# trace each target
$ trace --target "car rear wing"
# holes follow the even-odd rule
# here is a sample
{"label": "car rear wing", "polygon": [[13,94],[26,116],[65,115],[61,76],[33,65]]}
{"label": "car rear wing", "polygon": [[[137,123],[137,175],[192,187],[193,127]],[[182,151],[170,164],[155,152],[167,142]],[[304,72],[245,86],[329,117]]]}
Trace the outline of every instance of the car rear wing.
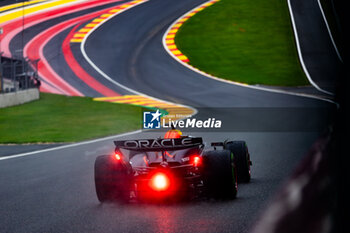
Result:
{"label": "car rear wing", "polygon": [[196,147],[203,145],[203,141],[201,137],[182,137],[184,138],[170,139],[144,139],[130,140],[118,141],[114,141],[115,146],[118,148],[130,150],[145,151],[157,151],[176,150],[180,150],[189,148]]}

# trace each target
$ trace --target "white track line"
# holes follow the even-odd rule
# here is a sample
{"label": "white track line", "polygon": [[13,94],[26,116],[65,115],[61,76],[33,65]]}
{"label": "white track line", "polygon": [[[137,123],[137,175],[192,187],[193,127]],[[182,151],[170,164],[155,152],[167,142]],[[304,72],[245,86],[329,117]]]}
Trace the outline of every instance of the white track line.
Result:
{"label": "white track line", "polygon": [[176,105],[192,109],[194,112],[194,116],[198,111],[194,108],[193,107],[164,100],[154,97],[148,95],[137,91],[126,86],[116,81],[104,72],[90,59],[85,50],[85,45],[86,41],[91,34],[102,25],[107,22],[107,21],[128,10],[143,3],[145,3],[149,1],[145,1],[134,5],[121,11],[102,22],[95,27],[90,31],[87,33],[82,42],[80,47],[82,53],[84,57],[91,66],[100,74],[106,79],[115,85],[123,89],[136,95],[138,95],[146,97],[160,101],[167,103]]}
{"label": "white track line", "polygon": [[134,134],[140,133],[143,131],[139,130],[136,130],[138,131],[126,132],[128,133],[119,134],[111,136],[101,138],[97,139],[91,140],[75,143],[70,144],[56,147],[45,149],[29,152],[17,154],[1,157],[0,156],[0,161],[14,158],[22,157],[30,155],[42,153],[47,152],[64,149],[79,146],[94,143],[121,137],[128,136]]}
{"label": "white track line", "polygon": [[[166,45],[166,36],[170,30],[177,22],[180,19],[195,9],[209,2],[211,2],[207,1],[190,10],[184,14],[172,23],[167,30],[163,36],[163,46],[170,56],[172,56],[174,59],[187,68],[204,76],[221,82],[227,83],[238,86],[259,90],[276,93],[291,95],[296,96],[316,99],[332,103],[337,104],[337,103],[329,99],[309,94],[291,92],[289,91],[273,89],[256,86],[241,83],[229,80],[222,79],[220,78],[204,72],[184,62],[183,62],[170,52]],[[291,12],[291,16],[296,39],[297,43],[297,47],[300,60],[304,71],[309,81],[316,89],[320,91],[328,94],[333,95],[332,93],[326,91],[319,88],[317,84],[313,82],[306,68],[301,55],[298,37],[296,31],[293,14]]]}
{"label": "white track line", "polygon": [[[59,4],[59,5],[41,9],[37,11],[26,14],[25,15],[25,16],[32,15],[40,13],[49,9],[58,9],[60,8],[69,6],[74,5],[78,3],[88,1],[86,0],[75,0],[70,2]],[[26,10],[37,7],[41,5],[49,4],[54,2],[58,2],[62,0],[48,0],[50,1],[45,1],[31,5],[24,6],[24,10]],[[21,6],[20,8],[16,8],[12,10],[7,11],[2,13],[0,13],[0,16],[5,16],[5,15],[17,12],[19,12],[23,11],[23,7]],[[11,19],[10,21],[12,21]],[[7,21],[6,23],[8,23]]]}
{"label": "white track line", "polygon": [[[12,9],[7,10],[0,13],[0,17],[7,15],[7,14],[11,14],[11,13],[23,11],[23,8],[26,9],[24,10],[29,9],[33,7],[45,4],[49,2],[53,2],[58,1],[60,0],[51,0],[47,1],[44,1],[33,4],[25,5],[23,6],[23,5],[16,7]],[[18,3],[13,3],[15,4],[20,3],[16,1]],[[12,5],[14,4],[9,4]]]}
{"label": "white track line", "polygon": [[331,40],[338,57],[341,62],[343,63],[342,57],[341,56],[339,52],[335,42],[332,35],[331,31],[329,27],[328,22],[324,13],[320,0],[317,0],[318,2],[319,7],[325,23]]}
{"label": "white track line", "polygon": [[318,90],[322,92],[330,95],[334,95],[334,93],[329,92],[319,87],[312,79],[305,65],[302,54],[301,50],[300,45],[298,34],[295,21],[291,4],[291,0],[287,0],[292,24],[295,39],[298,53],[299,59],[303,69],[310,83]]}

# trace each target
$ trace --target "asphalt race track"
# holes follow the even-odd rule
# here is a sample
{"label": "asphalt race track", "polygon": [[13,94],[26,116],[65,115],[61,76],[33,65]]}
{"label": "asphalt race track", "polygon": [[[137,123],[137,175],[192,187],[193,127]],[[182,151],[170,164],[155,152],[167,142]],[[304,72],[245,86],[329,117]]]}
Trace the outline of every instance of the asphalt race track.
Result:
{"label": "asphalt race track", "polygon": [[323,91],[335,93],[336,83],[340,81],[343,64],[342,58],[335,43],[332,43],[332,37],[328,36],[323,36],[328,34],[327,27],[323,18],[322,13],[319,7],[318,0],[312,1],[291,0],[290,4],[293,11],[298,34],[303,35],[299,37],[300,44],[300,48],[303,52],[303,59],[310,75],[317,85]]}
{"label": "asphalt race track", "polygon": [[[248,145],[253,163],[251,184],[239,184],[238,198],[233,201],[218,201],[202,199],[191,202],[172,204],[142,204],[132,203],[127,205],[111,204],[99,204],[95,194],[93,172],[95,158],[99,155],[113,152],[113,141],[115,137],[79,144],[73,144],[37,152],[23,156],[0,160],[0,232],[249,232],[255,220],[264,209],[283,182],[293,170],[315,140],[327,127],[324,115],[314,115],[307,117],[303,114],[303,110],[335,107],[331,102],[318,99],[270,92],[234,85],[207,78],[186,68],[171,57],[163,48],[162,37],[172,22],[186,12],[205,1],[202,0],[151,0],[115,16],[96,29],[87,39],[84,48],[87,56],[103,73],[119,83],[133,90],[161,99],[194,107],[199,110],[198,117],[209,118],[216,110],[224,119],[230,119],[238,125],[247,126],[239,131],[222,130],[201,133],[189,132],[195,136],[203,136],[205,142],[224,140],[228,138],[246,140]],[[54,37],[44,48],[44,53],[54,70],[86,96],[104,96],[99,92],[81,82],[75,74],[71,71],[61,52],[61,45],[74,26],[71,26]],[[101,83],[119,94],[133,94],[131,90],[126,90],[107,80],[86,62],[79,44],[72,44],[71,49],[75,58],[86,71]],[[45,30],[59,22],[83,15],[83,11],[38,24],[26,30],[26,43],[40,31]],[[122,138],[148,138],[161,136],[161,132],[138,132]],[[279,118],[279,114],[268,114],[273,109],[278,111],[285,108],[295,109],[298,114],[292,114],[285,118]],[[20,45],[20,35],[16,35],[10,43],[10,49],[13,53]],[[88,9],[89,13],[109,7],[109,5]],[[245,114],[232,117],[232,112],[237,112],[245,110]],[[318,127],[307,127],[314,122],[321,122]],[[257,122],[265,127],[249,127]],[[17,153],[15,146],[12,155]]]}

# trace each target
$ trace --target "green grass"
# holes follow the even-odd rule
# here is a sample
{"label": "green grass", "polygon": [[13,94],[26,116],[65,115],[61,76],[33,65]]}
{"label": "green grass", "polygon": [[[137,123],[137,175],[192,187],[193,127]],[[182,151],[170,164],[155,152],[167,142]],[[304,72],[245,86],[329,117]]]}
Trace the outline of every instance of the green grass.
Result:
{"label": "green grass", "polygon": [[200,12],[188,20],[180,29],[175,37],[175,41],[178,47],[190,60],[190,64],[210,74],[226,79],[251,84],[257,84],[290,86],[309,85],[306,77],[302,70],[299,62],[288,10],[287,1],[275,0],[257,0],[253,1],[241,0],[223,0]]}
{"label": "green grass", "polygon": [[0,143],[24,143],[47,142],[73,142],[126,132],[131,130],[140,129],[141,123],[141,108],[135,106],[94,101],[90,98],[76,97],[69,97],[65,96],[41,93],[40,100],[21,105],[0,109]]}

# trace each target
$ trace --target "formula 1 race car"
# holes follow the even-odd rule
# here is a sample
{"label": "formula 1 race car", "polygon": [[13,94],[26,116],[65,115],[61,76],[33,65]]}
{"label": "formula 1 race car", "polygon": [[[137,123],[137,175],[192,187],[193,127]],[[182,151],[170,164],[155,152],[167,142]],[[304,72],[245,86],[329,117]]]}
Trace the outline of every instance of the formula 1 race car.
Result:
{"label": "formula 1 race car", "polygon": [[228,141],[211,143],[211,149],[204,149],[204,145],[201,137],[182,136],[178,138],[165,138],[136,140],[114,141],[116,147],[114,155],[103,155],[96,158],[95,165],[95,184],[97,196],[100,202],[111,201],[116,201],[127,202],[132,199],[143,200],[158,200],[179,199],[204,195],[208,197],[223,199],[234,199],[237,194],[237,182],[249,182],[251,177],[250,167],[252,164],[246,143],[243,141]]}

